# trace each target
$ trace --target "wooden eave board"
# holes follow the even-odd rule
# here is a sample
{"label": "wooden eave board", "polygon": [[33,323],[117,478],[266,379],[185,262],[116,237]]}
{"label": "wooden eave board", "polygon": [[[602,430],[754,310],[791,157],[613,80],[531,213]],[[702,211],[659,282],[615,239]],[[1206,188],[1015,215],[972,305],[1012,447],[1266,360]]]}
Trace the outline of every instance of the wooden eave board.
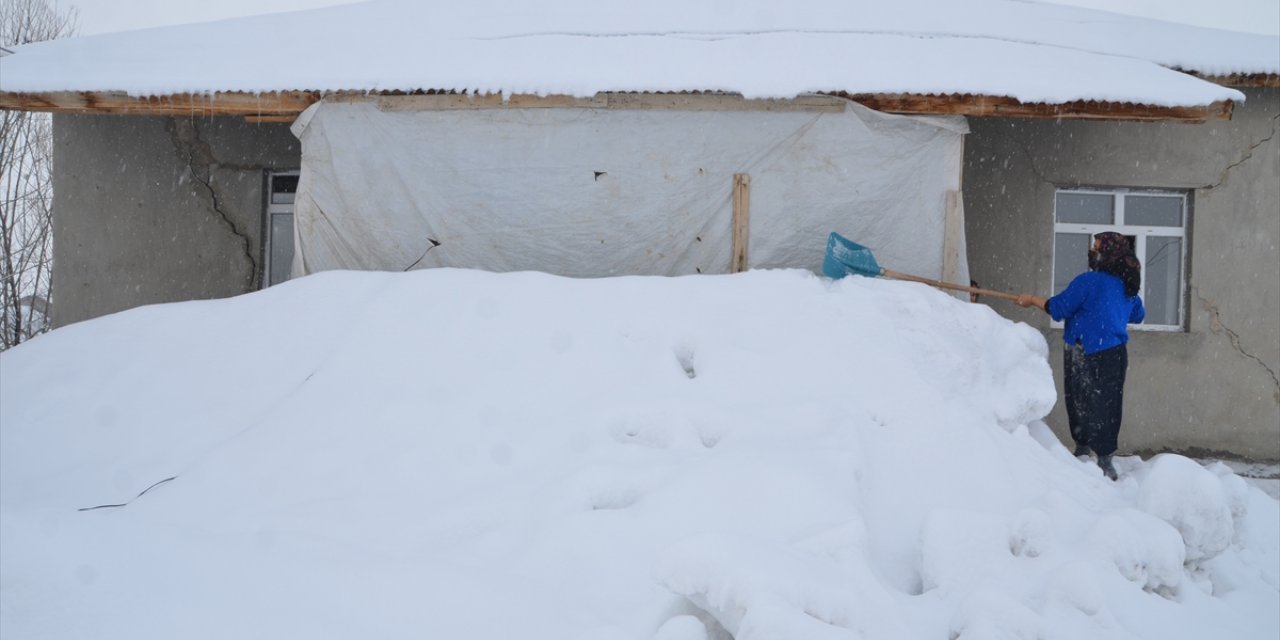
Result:
{"label": "wooden eave board", "polygon": [[1243,73],[1223,75],[1208,75],[1180,69],[1175,69],[1189,75],[1224,86],[1236,88],[1280,88],[1280,74],[1262,73]]}
{"label": "wooden eave board", "polygon": [[[59,92],[37,93],[0,92],[0,109],[57,113],[170,116],[238,116],[261,121],[286,121],[323,97],[347,98],[369,96],[436,96],[439,104],[433,108],[532,108],[547,107],[696,109],[698,100],[731,97],[713,93],[609,93],[604,104],[601,97],[577,98],[571,96],[495,95],[475,95],[445,91],[369,93],[303,90],[263,93],[227,92],[157,96],[133,96],[120,92]],[[1222,100],[1206,106],[1171,107],[1096,101],[1078,101],[1064,104],[1024,103],[1008,97],[978,95],[856,94],[834,91],[822,95],[847,99],[882,112],[915,115],[955,115],[985,117],[1201,122],[1230,119],[1234,103]],[[787,103],[802,106],[809,96],[788,100],[745,100],[736,98],[746,108],[786,108]]]}

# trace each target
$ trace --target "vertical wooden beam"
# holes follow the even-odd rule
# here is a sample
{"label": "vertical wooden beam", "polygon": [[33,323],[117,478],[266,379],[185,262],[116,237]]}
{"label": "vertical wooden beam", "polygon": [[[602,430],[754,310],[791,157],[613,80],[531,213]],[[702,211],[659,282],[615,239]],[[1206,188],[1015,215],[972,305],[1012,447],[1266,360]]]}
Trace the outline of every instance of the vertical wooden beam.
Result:
{"label": "vertical wooden beam", "polygon": [[748,267],[749,211],[749,198],[750,178],[749,174],[734,174],[733,193],[732,244],[730,272],[734,273],[746,271]]}
{"label": "vertical wooden beam", "polygon": [[[969,274],[967,261],[962,192],[956,190],[948,190],[945,195],[944,228],[942,255],[942,280],[968,287]],[[968,294],[954,294],[963,300],[969,300]]]}

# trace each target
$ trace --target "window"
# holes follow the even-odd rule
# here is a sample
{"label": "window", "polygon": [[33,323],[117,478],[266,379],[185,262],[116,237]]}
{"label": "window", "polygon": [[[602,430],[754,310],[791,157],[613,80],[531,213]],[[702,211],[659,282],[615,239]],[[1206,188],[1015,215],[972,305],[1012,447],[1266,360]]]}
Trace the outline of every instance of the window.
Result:
{"label": "window", "polygon": [[1128,189],[1062,189],[1057,192],[1055,202],[1053,289],[1055,293],[1062,291],[1074,277],[1088,268],[1087,254],[1094,234],[1113,230],[1128,237],[1143,264],[1141,296],[1147,311],[1146,322],[1139,328],[1177,332],[1183,328],[1185,312],[1185,286],[1188,207],[1187,195],[1183,192]]}
{"label": "window", "polygon": [[271,286],[290,279],[294,248],[293,222],[294,206],[294,198],[298,185],[299,175],[297,171],[267,173],[267,198],[263,234],[264,274],[263,281],[265,286]]}

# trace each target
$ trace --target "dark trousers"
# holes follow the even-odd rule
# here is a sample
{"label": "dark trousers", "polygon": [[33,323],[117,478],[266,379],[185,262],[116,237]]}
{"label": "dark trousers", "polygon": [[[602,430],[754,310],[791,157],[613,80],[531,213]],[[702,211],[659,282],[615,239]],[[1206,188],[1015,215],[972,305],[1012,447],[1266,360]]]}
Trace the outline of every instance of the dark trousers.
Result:
{"label": "dark trousers", "polygon": [[1099,456],[1112,455],[1117,448],[1117,440],[1122,418],[1123,390],[1127,369],[1127,348],[1124,344],[1092,354],[1085,354],[1081,345],[1068,346],[1064,353],[1064,394],[1071,435],[1077,444],[1087,445]]}

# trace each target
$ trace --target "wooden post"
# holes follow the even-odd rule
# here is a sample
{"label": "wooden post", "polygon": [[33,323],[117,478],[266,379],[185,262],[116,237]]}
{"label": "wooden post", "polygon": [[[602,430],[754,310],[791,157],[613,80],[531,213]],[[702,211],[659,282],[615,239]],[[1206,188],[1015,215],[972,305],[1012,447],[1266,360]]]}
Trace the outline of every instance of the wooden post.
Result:
{"label": "wooden post", "polygon": [[730,272],[734,273],[746,271],[748,267],[749,211],[749,198],[750,178],[749,174],[734,174],[731,258]]}
{"label": "wooden post", "polygon": [[957,190],[948,190],[945,195],[944,226],[941,280],[967,285],[969,277],[965,255],[965,238],[963,202],[961,192]]}

